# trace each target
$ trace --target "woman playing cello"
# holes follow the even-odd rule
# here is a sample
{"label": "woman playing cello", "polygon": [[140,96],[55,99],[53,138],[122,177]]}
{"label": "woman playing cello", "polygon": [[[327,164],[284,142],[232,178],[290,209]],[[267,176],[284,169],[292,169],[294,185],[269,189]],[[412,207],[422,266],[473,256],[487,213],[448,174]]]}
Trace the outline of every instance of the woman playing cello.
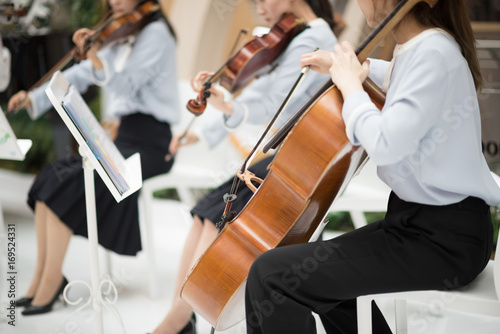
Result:
{"label": "woman playing cello", "polygon": [[[277,111],[299,75],[301,55],[319,48],[331,49],[337,42],[332,30],[334,26],[332,8],[327,0],[256,0],[257,13],[263,17],[270,26],[278,22],[284,13],[291,13],[305,21],[310,26],[292,40],[279,58],[269,66],[275,69],[267,74],[261,76],[244,89],[236,99],[224,100],[223,92],[213,87],[210,89],[211,95],[207,102],[222,112],[221,118],[211,123],[205,123],[198,131],[188,132],[184,139],[188,145],[200,139],[205,140],[210,146],[214,146],[222,140],[227,133],[245,122],[256,124],[262,124],[269,121]],[[195,328],[192,316],[192,310],[179,296],[181,285],[193,264],[216,237],[217,231],[215,225],[221,218],[225,204],[222,199],[223,195],[229,192],[233,180],[232,178],[208,194],[192,211],[193,224],[185,243],[179,268],[172,307],[166,316],[156,329],[154,334],[181,333],[195,333]],[[295,110],[305,102],[322,84],[328,80],[328,76],[322,75],[313,72],[307,75],[282,116],[281,125],[292,115],[287,110]],[[246,186],[241,186],[237,192],[238,197],[231,208],[236,211],[241,210],[253,194]],[[259,178],[264,178],[271,158],[266,158],[249,168]],[[204,82],[213,73],[199,72],[192,85],[195,91],[200,90]],[[179,135],[172,140],[170,152],[175,153],[179,147]]]}
{"label": "woman playing cello", "polygon": [[[367,294],[412,290],[457,288],[471,282],[483,269],[490,258],[492,245],[492,227],[489,206],[500,204],[500,190],[493,180],[481,151],[480,118],[476,92],[482,84],[472,31],[463,0],[438,0],[432,9],[428,3],[418,3],[391,31],[397,43],[391,63],[375,60],[360,63],[348,42],[335,46],[333,53],[321,51],[304,55],[300,64],[322,73],[328,73],[344,98],[342,113],[348,138],[352,143],[363,146],[378,169],[378,176],[392,188],[385,219],[331,240],[280,247],[262,254],[252,265],[246,287],[246,320],[248,333],[315,333],[313,311],[319,314],[327,333],[356,333],[356,297]],[[375,28],[402,0],[357,0],[369,25]],[[381,113],[374,105],[361,85],[368,75],[387,90],[387,98]],[[379,310],[374,308],[373,333],[391,333]],[[265,303],[273,312],[263,312],[261,305]],[[453,286],[447,286],[445,282],[453,282]]]}
{"label": "woman playing cello", "polygon": [[[87,53],[87,59],[63,72],[68,81],[83,93],[91,84],[97,84],[110,93],[109,102],[106,109],[107,115],[120,120],[116,145],[125,158],[140,151],[143,179],[148,178],[168,171],[173,163],[164,160],[171,139],[170,124],[178,122],[179,116],[175,50],[176,46],[174,33],[160,9],[156,10],[147,17],[143,27],[132,34],[102,48],[94,43]],[[15,304],[20,307],[24,306],[23,315],[29,315],[49,312],[62,292],[67,282],[62,273],[62,265],[70,238],[73,234],[87,236],[82,160],[78,157],[69,157],[45,167],[37,177],[28,195],[28,203],[34,211],[38,253],[36,266],[31,283],[24,297]],[[99,177],[96,181],[96,200],[99,243],[104,247],[120,254],[135,255],[141,248],[138,220],[137,192],[118,204]],[[32,118],[40,117],[51,105],[42,86],[27,93],[22,91],[13,96],[9,102],[9,110],[26,107]],[[109,5],[117,17],[134,13],[139,6],[151,4],[158,7],[157,1],[121,0],[110,0]],[[73,41],[80,47],[94,32],[88,29],[80,29],[73,34]]]}

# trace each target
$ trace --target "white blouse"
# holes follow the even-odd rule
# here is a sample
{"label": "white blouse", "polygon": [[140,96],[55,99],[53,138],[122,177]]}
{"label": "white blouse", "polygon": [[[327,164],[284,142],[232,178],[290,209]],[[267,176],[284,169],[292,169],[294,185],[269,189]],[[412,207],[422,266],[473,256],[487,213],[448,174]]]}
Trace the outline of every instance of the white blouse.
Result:
{"label": "white blouse", "polygon": [[371,61],[370,75],[378,85],[385,82],[387,89],[386,102],[381,112],[374,106],[366,92],[358,92],[349,96],[344,103],[343,112],[347,135],[354,144],[361,144],[378,168],[378,176],[403,200],[432,205],[444,205],[458,202],[469,196],[481,197],[490,205],[500,204],[500,190],[493,179],[481,150],[481,122],[477,96],[472,76],[467,63],[460,51],[460,47],[450,35],[439,29],[431,29],[396,47],[392,63]]}
{"label": "white blouse", "polygon": [[[96,72],[89,60],[85,60],[71,67],[63,72],[64,76],[81,93],[85,92],[90,85],[97,84],[110,93],[105,110],[107,117],[119,117],[138,112],[154,116],[157,120],[173,124],[177,123],[180,118],[180,114],[176,59],[176,43],[167,26],[163,20],[157,20],[147,25],[134,37],[113,44],[98,51],[98,55],[104,65],[103,69]],[[52,106],[45,93],[46,84],[30,92],[33,103],[32,110],[28,112],[33,119],[39,117]]]}
{"label": "white blouse", "polygon": [[[233,114],[229,117],[214,118],[204,123],[199,131],[210,147],[217,145],[229,132],[235,130],[246,122],[250,124],[265,124],[273,118],[301,73],[300,60],[302,54],[313,52],[317,49],[332,50],[337,41],[327,22],[319,18],[309,23],[308,28],[293,39],[283,53],[270,67],[275,67],[272,72],[261,76],[246,87],[236,99],[232,101],[234,107]],[[310,70],[305,78],[293,95],[287,106],[275,125],[277,129],[293,116],[319,89],[329,79],[329,75],[322,75]]]}

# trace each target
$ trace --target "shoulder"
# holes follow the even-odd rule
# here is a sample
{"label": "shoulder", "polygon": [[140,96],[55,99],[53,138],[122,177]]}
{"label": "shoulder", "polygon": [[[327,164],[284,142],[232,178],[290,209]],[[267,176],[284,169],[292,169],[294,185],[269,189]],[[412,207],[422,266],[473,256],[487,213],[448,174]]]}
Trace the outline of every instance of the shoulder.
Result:
{"label": "shoulder", "polygon": [[166,23],[163,19],[158,19],[148,24],[142,29],[138,35],[138,38],[145,39],[152,39],[160,41],[164,41],[173,40],[173,36],[172,36]]}
{"label": "shoulder", "polygon": [[294,38],[290,44],[290,48],[296,47],[305,46],[312,48],[311,52],[317,48],[322,49],[329,49],[333,48],[333,45],[337,44],[337,40],[333,32],[330,28],[328,24],[322,19],[316,19],[302,32]]}
{"label": "shoulder", "polygon": [[449,72],[461,67],[467,64],[461,52],[460,46],[458,44],[451,35],[439,29],[432,29],[432,31],[424,32],[428,36],[425,36],[413,44],[405,51],[406,57],[412,59],[416,62],[427,62],[435,64],[436,67],[441,67]]}

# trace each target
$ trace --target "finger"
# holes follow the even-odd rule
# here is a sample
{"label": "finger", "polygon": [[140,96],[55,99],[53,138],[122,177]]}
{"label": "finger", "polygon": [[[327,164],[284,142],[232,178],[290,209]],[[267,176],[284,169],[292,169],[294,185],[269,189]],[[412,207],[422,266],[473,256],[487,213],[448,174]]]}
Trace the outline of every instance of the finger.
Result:
{"label": "finger", "polygon": [[364,81],[368,76],[370,72],[370,64],[369,60],[366,60],[362,65],[362,81]]}
{"label": "finger", "polygon": [[316,65],[314,61],[311,56],[311,54],[305,54],[301,56],[300,65],[301,68],[303,68],[307,66],[314,66]]}
{"label": "finger", "polygon": [[351,44],[347,41],[344,41],[340,44],[342,44],[342,48],[343,48],[345,52],[354,52],[354,50]]}
{"label": "finger", "polygon": [[335,53],[331,53],[330,56],[330,60],[331,64],[330,69],[334,67],[334,66],[338,64],[339,60],[339,58],[337,54]]}
{"label": "finger", "polygon": [[189,78],[189,81],[191,86],[193,90],[193,91],[198,92],[199,92],[199,90],[195,84],[194,80],[192,79],[194,78]]}
{"label": "finger", "polygon": [[26,105],[27,105],[27,93],[23,91],[22,91],[20,92],[19,92],[13,97],[9,103],[8,108],[8,112],[13,112],[18,110],[22,108]]}
{"label": "finger", "polygon": [[203,72],[200,78],[200,81],[205,82],[209,77],[213,76],[213,72]]}

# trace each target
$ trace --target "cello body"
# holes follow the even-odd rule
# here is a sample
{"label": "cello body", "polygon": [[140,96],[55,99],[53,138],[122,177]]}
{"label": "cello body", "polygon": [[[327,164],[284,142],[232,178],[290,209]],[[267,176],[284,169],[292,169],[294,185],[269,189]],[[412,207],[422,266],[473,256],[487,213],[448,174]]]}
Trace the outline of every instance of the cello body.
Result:
{"label": "cello body", "polygon": [[[280,246],[308,242],[322,221],[334,200],[340,195],[365,157],[364,150],[359,146],[352,145],[345,134],[345,126],[341,115],[343,100],[340,91],[330,83],[330,87],[317,94],[315,104],[305,111],[280,147],[272,163],[268,175],[240,214],[225,226],[216,239],[195,265],[185,282],[181,291],[181,297],[198,313],[220,331],[229,328],[245,318],[244,305],[244,288],[250,267],[256,258],[266,251]],[[380,109],[383,105],[383,101],[375,102]]]}

